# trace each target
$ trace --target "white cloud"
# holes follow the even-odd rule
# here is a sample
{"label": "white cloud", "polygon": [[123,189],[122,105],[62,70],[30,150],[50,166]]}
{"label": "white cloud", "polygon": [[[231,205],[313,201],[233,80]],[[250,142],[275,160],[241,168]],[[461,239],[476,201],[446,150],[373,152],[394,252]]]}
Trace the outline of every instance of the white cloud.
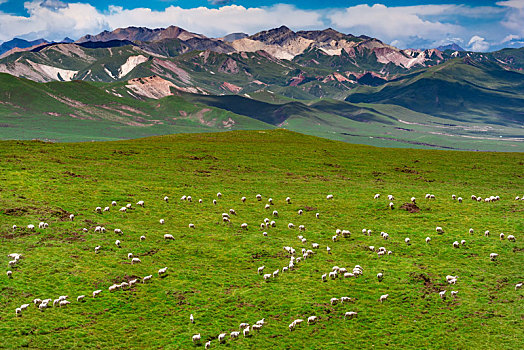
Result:
{"label": "white cloud", "polygon": [[508,1],[503,1],[497,2],[497,5],[502,6],[507,8],[506,16],[502,22],[503,25],[511,30],[512,32],[517,33],[521,36],[524,36],[524,0],[510,0]]}
{"label": "white cloud", "polygon": [[521,38],[520,37],[519,35],[510,34],[505,37],[504,38],[501,42],[502,43],[504,43],[517,39]]}
{"label": "white cloud", "polygon": [[390,7],[380,4],[376,4],[372,6],[366,5],[359,5],[347,8],[342,11],[335,11],[329,14],[328,17],[334,26],[358,34],[363,33],[387,40],[397,40],[399,44],[403,44],[408,41],[412,41],[413,38],[424,38],[433,41],[449,35],[458,33],[464,30],[461,26],[451,23],[446,23],[435,20],[430,20],[425,17],[442,15],[453,11],[460,7],[454,5],[435,5],[413,6]]}
{"label": "white cloud", "polygon": [[483,52],[488,50],[490,46],[490,43],[485,40],[486,39],[477,35],[473,35],[475,36],[472,36],[468,43],[470,50],[477,52]]}
{"label": "white cloud", "polygon": [[52,40],[59,40],[66,36],[77,38],[86,34],[96,34],[103,30],[110,30],[121,27],[134,26],[146,26],[151,28],[166,27],[172,25],[179,26],[187,30],[204,34],[210,36],[220,36],[233,32],[243,32],[254,33],[261,30],[286,25],[293,29],[323,28],[324,24],[320,12],[309,10],[302,10],[290,5],[279,4],[269,7],[251,8],[235,5],[224,6],[216,9],[204,7],[186,9],[176,6],[170,6],[160,12],[145,8],[126,9],[116,6],[109,6],[107,12],[101,12],[91,5],[83,3],[71,3],[64,7],[56,7],[50,8],[41,6],[42,0],[24,3],[29,15],[28,17],[10,15],[0,12],[0,40],[7,40],[15,36],[21,36],[31,39],[42,37]]}

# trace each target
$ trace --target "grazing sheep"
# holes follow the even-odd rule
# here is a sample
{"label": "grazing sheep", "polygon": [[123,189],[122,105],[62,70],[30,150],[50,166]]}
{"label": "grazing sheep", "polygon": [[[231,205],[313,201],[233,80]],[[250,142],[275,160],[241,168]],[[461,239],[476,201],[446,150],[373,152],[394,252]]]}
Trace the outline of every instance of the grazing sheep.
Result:
{"label": "grazing sheep", "polygon": [[452,194],[452,199],[455,200],[456,199],[456,195],[454,194]]}
{"label": "grazing sheep", "polygon": [[513,235],[508,235],[507,238],[508,242],[509,241],[515,242],[516,240],[515,236]]}
{"label": "grazing sheep", "polygon": [[263,279],[267,281],[268,280],[273,276],[270,274],[264,274],[263,277]]}
{"label": "grazing sheep", "polygon": [[379,199],[380,198],[380,194],[378,193],[374,195],[374,199]]}
{"label": "grazing sheep", "polygon": [[278,277],[279,273],[279,269],[278,269],[274,271],[272,275],[274,278]]}
{"label": "grazing sheep", "polygon": [[132,259],[134,257],[133,254],[134,253],[128,253],[127,257],[129,258],[127,259]]}
{"label": "grazing sheep", "polygon": [[186,194],[185,196],[184,194],[180,199],[181,201],[185,201],[187,198]]}
{"label": "grazing sheep", "polygon": [[187,196],[187,200],[188,202],[192,202],[192,197],[191,196]]}
{"label": "grazing sheep", "polygon": [[140,241],[144,241],[146,238],[146,236],[142,236],[144,235],[140,236]]}
{"label": "grazing sheep", "polygon": [[159,222],[160,224],[164,224],[165,222],[165,220],[164,219],[160,219]]}
{"label": "grazing sheep", "polygon": [[442,300],[445,300],[446,298],[445,294],[446,292],[445,290],[440,292],[439,291],[439,295]]}
{"label": "grazing sheep", "polygon": [[60,307],[65,307],[72,302],[69,301],[67,300],[63,300],[59,302]]}
{"label": "grazing sheep", "polygon": [[98,254],[101,248],[101,246],[96,246],[95,249],[95,253]]}
{"label": "grazing sheep", "polygon": [[132,209],[132,204],[130,203],[129,202],[126,206],[127,209]]}
{"label": "grazing sheep", "polygon": [[326,196],[327,201],[328,200],[332,200],[333,199],[333,195],[331,194],[330,194]]}
{"label": "grazing sheep", "polygon": [[351,311],[349,312],[345,312],[344,317],[344,319],[348,318],[351,319],[357,316],[358,313],[356,312]]}
{"label": "grazing sheep", "polygon": [[315,322],[319,319],[318,318],[317,316],[311,316],[309,317],[308,317],[307,321],[308,325],[311,324],[317,323]]}
{"label": "grazing sheep", "polygon": [[378,273],[377,276],[377,278],[379,282],[382,281],[383,277],[383,273]]}
{"label": "grazing sheep", "polygon": [[20,306],[20,309],[23,311],[27,310],[27,308],[31,305],[29,304],[24,304]]}
{"label": "grazing sheep", "polygon": [[289,223],[288,226],[289,229],[294,229],[295,227],[293,223]]}
{"label": "grazing sheep", "polygon": [[245,202],[247,198],[246,197],[242,197],[241,200],[243,202]]}
{"label": "grazing sheep", "polygon": [[132,264],[141,263],[141,260],[138,258],[135,257],[131,259],[131,262]]}
{"label": "grazing sheep", "polygon": [[298,210],[298,215],[302,215],[303,214],[303,210],[301,209]]}
{"label": "grazing sheep", "polygon": [[187,226],[190,228],[194,228],[193,229],[195,228],[195,225],[191,223]]}
{"label": "grazing sheep", "polygon": [[337,298],[331,298],[330,300],[330,304],[332,305],[336,305],[339,301],[339,299]]}
{"label": "grazing sheep", "polygon": [[499,254],[495,253],[491,253],[490,256],[490,260],[492,261],[496,261],[497,258]]}
{"label": "grazing sheep", "polygon": [[490,235],[490,231],[488,230],[486,230],[484,234],[484,236],[488,237]]}
{"label": "grazing sheep", "polygon": [[74,214],[70,214],[69,218],[70,218],[71,221],[73,221],[75,216]]}
{"label": "grazing sheep", "polygon": [[199,343],[201,339],[201,337],[200,333],[198,334],[196,334],[192,336],[192,339],[193,343]]}
{"label": "grazing sheep", "polygon": [[12,230],[16,230],[17,229],[17,225],[13,225],[12,228]]}
{"label": "grazing sheep", "polygon": [[443,227],[437,226],[436,228],[436,232],[440,234],[444,233],[443,229],[441,228]]}
{"label": "grazing sheep", "polygon": [[300,230],[298,231],[305,231],[306,230],[304,225],[299,225],[298,229]]}
{"label": "grazing sheep", "polygon": [[266,204],[265,207],[265,209],[270,209],[270,205],[268,204]]}
{"label": "grazing sheep", "polygon": [[455,298],[457,296],[458,292],[459,291],[451,291],[451,296]]}
{"label": "grazing sheep", "polygon": [[118,210],[121,212],[126,212],[127,210],[127,208],[126,207],[122,207]]}
{"label": "grazing sheep", "polygon": [[460,203],[462,203],[463,200],[462,197],[458,197],[457,201]]}
{"label": "grazing sheep", "polygon": [[15,313],[17,317],[23,316],[22,315],[22,309],[20,308],[16,308]]}
{"label": "grazing sheep", "polygon": [[259,193],[258,195],[257,193],[256,198],[258,201],[261,201],[262,197]]}
{"label": "grazing sheep", "polygon": [[166,202],[169,202],[169,198],[170,197],[166,196],[162,199]]}
{"label": "grazing sheep", "polygon": [[408,245],[410,245],[410,238],[406,237],[408,238],[405,238],[405,243]]}
{"label": "grazing sheep", "polygon": [[500,240],[504,240],[505,236],[505,234],[504,233],[500,233],[499,238],[500,236]]}
{"label": "grazing sheep", "polygon": [[411,197],[411,202],[415,204],[416,202],[416,198],[415,197]]}
{"label": "grazing sheep", "polygon": [[151,280],[153,276],[151,275],[146,276],[144,277],[142,282],[145,284],[147,281]]}
{"label": "grazing sheep", "polygon": [[117,241],[116,239],[115,244],[118,248],[121,248],[120,244],[122,243],[118,240]]}
{"label": "grazing sheep", "polygon": [[394,200],[394,196],[390,194],[390,195],[387,196],[389,201],[393,201]]}
{"label": "grazing sheep", "polygon": [[452,245],[453,245],[454,248],[459,248],[460,245],[458,241],[454,241]]}
{"label": "grazing sheep", "polygon": [[223,343],[225,341],[226,333],[222,333],[218,335],[218,339],[219,343]]}
{"label": "grazing sheep", "polygon": [[241,223],[241,229],[245,229],[246,231],[248,228],[248,224],[247,223],[243,223],[242,225]]}
{"label": "grazing sheep", "polygon": [[250,330],[249,326],[247,327],[243,330],[243,335],[244,337],[248,337],[250,332]]}
{"label": "grazing sheep", "polygon": [[171,234],[164,234],[164,239],[167,240],[173,240],[175,239],[173,235]]}
{"label": "grazing sheep", "polygon": [[222,197],[222,193],[220,192],[217,193],[217,198],[221,198]]}
{"label": "grazing sheep", "polygon": [[389,206],[389,209],[393,210],[394,208],[394,203],[392,202],[390,202],[388,206]]}
{"label": "grazing sheep", "polygon": [[33,224],[29,224],[28,226],[27,224],[27,229],[33,231],[34,231],[35,227]]}
{"label": "grazing sheep", "polygon": [[205,344],[205,349],[209,349],[211,346],[211,341],[207,341]]}
{"label": "grazing sheep", "polygon": [[167,273],[168,267],[165,267],[158,270],[159,277],[160,276],[165,275]]}
{"label": "grazing sheep", "polygon": [[97,297],[102,291],[103,290],[94,290],[92,294],[93,298]]}
{"label": "grazing sheep", "polygon": [[523,283],[517,283],[515,286],[515,291],[516,291],[522,287]]}
{"label": "grazing sheep", "polygon": [[337,272],[335,271],[330,271],[328,275],[330,279],[336,279],[337,277]]}
{"label": "grazing sheep", "polygon": [[103,210],[105,212],[109,212],[110,211],[110,207],[106,206]]}
{"label": "grazing sheep", "polygon": [[389,294],[384,294],[386,295],[381,295],[379,299],[379,303],[380,301],[381,303],[387,300],[389,296]]}
{"label": "grazing sheep", "polygon": [[96,207],[95,210],[95,212],[100,213],[102,212],[102,208],[100,207]]}
{"label": "grazing sheep", "polygon": [[8,278],[12,278],[12,271],[10,270],[9,269],[6,273]]}
{"label": "grazing sheep", "polygon": [[77,302],[83,302],[85,298],[85,295],[81,295],[77,297]]}
{"label": "grazing sheep", "polygon": [[331,254],[331,249],[328,245],[326,248],[328,254]]}
{"label": "grazing sheep", "polygon": [[230,337],[231,339],[235,339],[239,337],[240,333],[241,332],[235,331],[234,331],[230,333]]}
{"label": "grazing sheep", "polygon": [[426,243],[429,244],[431,240],[431,238],[430,237],[426,237],[425,240]]}
{"label": "grazing sheep", "polygon": [[323,274],[321,277],[322,281],[325,282],[327,281],[327,274]]}
{"label": "grazing sheep", "polygon": [[461,240],[460,244],[461,242],[461,245],[465,245],[466,243],[466,241],[465,240]]}
{"label": "grazing sheep", "polygon": [[229,213],[232,215],[236,215],[236,211],[233,209],[229,209]]}
{"label": "grazing sheep", "polygon": [[274,203],[273,204],[273,199],[271,198],[269,198],[268,201],[269,204],[273,205]]}
{"label": "grazing sheep", "polygon": [[144,203],[145,204],[143,200],[141,200],[136,203],[136,204],[142,207],[144,207]]}
{"label": "grazing sheep", "polygon": [[123,233],[121,229],[114,229],[114,233],[117,234],[122,234]]}

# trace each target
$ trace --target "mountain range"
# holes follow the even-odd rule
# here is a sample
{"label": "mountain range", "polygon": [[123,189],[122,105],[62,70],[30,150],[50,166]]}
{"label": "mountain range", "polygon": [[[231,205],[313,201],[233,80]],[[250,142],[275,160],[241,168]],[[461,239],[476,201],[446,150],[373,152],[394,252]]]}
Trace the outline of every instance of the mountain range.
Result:
{"label": "mountain range", "polygon": [[[147,130],[164,130],[159,133],[215,129],[226,130],[231,128],[282,127],[325,137],[367,144],[466,149],[522,150],[524,117],[524,49],[508,49],[487,53],[465,51],[455,44],[427,50],[398,49],[375,38],[341,33],[332,29],[295,32],[284,26],[249,35],[236,33],[220,38],[211,38],[173,26],[157,29],[130,27],[85,36],[76,41],[24,43],[25,48],[12,48],[0,57],[0,71],[21,79],[4,77],[0,92],[0,121],[10,119],[5,125],[18,125],[13,118],[26,118],[25,109],[49,119],[58,114],[72,124],[95,119],[100,125],[120,119],[97,103],[72,87],[84,89],[113,105],[128,106],[118,110],[122,112],[138,103],[145,103],[146,115],[153,120],[164,120],[149,105],[196,104],[200,110],[191,112],[186,108],[176,116],[177,122],[141,126],[140,135],[148,136]],[[49,108],[29,107],[11,100],[17,85],[23,91],[34,90],[38,101],[46,100]],[[211,125],[203,115],[222,115]],[[92,106],[93,115],[88,110],[75,111],[74,106]],[[59,140],[64,139],[59,133],[48,138]],[[53,108],[61,110],[66,107],[67,113],[54,112]],[[96,135],[89,134],[84,137],[97,139]],[[186,127],[179,126],[183,118]]]}

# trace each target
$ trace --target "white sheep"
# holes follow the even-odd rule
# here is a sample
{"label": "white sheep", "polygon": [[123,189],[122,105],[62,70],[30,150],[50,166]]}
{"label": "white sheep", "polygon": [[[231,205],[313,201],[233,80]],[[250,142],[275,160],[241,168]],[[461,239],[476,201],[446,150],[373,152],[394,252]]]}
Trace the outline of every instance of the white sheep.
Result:
{"label": "white sheep", "polygon": [[408,237],[405,238],[405,243],[408,245],[410,245],[410,238]]}
{"label": "white sheep", "polygon": [[232,215],[236,215],[236,211],[233,209],[229,209],[229,213]]}
{"label": "white sheep", "polygon": [[490,231],[488,230],[487,229],[484,233],[484,236],[488,237],[490,235]]}
{"label": "white sheep", "polygon": [[504,233],[500,233],[499,238],[500,236],[500,240],[504,240],[505,236],[505,234]]}
{"label": "white sheep", "polygon": [[446,295],[446,291],[445,290],[440,292],[439,291],[439,295],[442,300],[445,300],[446,298],[445,293]]}
{"label": "white sheep", "polygon": [[249,326],[247,327],[243,330],[243,335],[244,337],[248,337],[250,332],[250,328]]}
{"label": "white sheep", "polygon": [[201,337],[200,333],[198,334],[196,334],[192,336],[192,341],[195,343],[199,343],[201,339]]}
{"label": "white sheep", "polygon": [[377,276],[377,278],[379,282],[382,281],[383,277],[383,273],[378,273]]}
{"label": "white sheep", "polygon": [[187,226],[190,228],[194,229],[195,227],[195,225],[191,223]]}
{"label": "white sheep", "polygon": [[339,301],[339,299],[337,298],[331,298],[330,300],[330,304],[332,305],[336,305]]}
{"label": "white sheep", "polygon": [[279,215],[277,210],[274,210],[272,213],[273,216],[278,217],[278,215]]}
{"label": "white sheep", "polygon": [[495,253],[491,253],[490,255],[490,259],[491,261],[495,261],[497,258],[499,254]]}
{"label": "white sheep", "polygon": [[8,278],[12,278],[12,271],[10,270],[9,269],[6,273]]}
{"label": "white sheep", "polygon": [[261,201],[262,197],[259,193],[258,195],[257,193],[256,198],[258,201]]}
{"label": "white sheep", "polygon": [[436,228],[436,232],[440,234],[445,232],[444,231],[442,228],[443,227],[438,226]]}
{"label": "white sheep", "polygon": [[141,236],[140,237],[140,241],[144,241],[146,238],[147,237],[143,235]]}
{"label": "white sheep", "polygon": [[241,223],[241,229],[245,229],[246,231],[248,228],[248,224],[247,223],[243,223],[242,225]]}
{"label": "white sheep", "polygon": [[279,273],[279,269],[278,269],[274,271],[272,275],[274,278],[278,277]]}
{"label": "white sheep", "polygon": [[326,248],[328,254],[331,254],[331,249],[328,245]]}
{"label": "white sheep", "polygon": [[295,227],[293,223],[289,223],[288,226],[289,229],[294,229]]}
{"label": "white sheep", "polygon": [[465,245],[466,244],[466,240],[461,240],[461,243],[460,241],[461,245]]}
{"label": "white sheep", "polygon": [[129,202],[126,206],[127,209],[132,209],[132,204],[130,203]]}
{"label": "white sheep", "polygon": [[394,196],[390,194],[390,195],[387,196],[389,201],[393,201],[394,200]]}
{"label": "white sheep", "polygon": [[458,292],[459,291],[451,291],[451,296],[455,298],[457,296]]}
{"label": "white sheep", "polygon": [[83,302],[85,298],[85,295],[79,295],[77,298],[77,302]]}
{"label": "white sheep", "polygon": [[379,299],[379,303],[380,301],[381,303],[387,300],[389,296],[389,294],[383,294],[385,295],[381,295]]}
{"label": "white sheep", "polygon": [[316,322],[318,318],[317,316],[311,316],[309,317],[308,317],[307,321],[308,325],[311,324],[317,323]]}
{"label": "white sheep", "polygon": [[299,225],[298,229],[300,230],[298,231],[305,231],[306,230],[304,225]]}
{"label": "white sheep", "polygon": [[164,219],[160,219],[159,222],[160,224],[164,224],[165,222],[165,220]]}
{"label": "white sheep", "polygon": [[286,201],[289,205],[291,202],[291,198],[290,197],[286,197]]}
{"label": "white sheep", "polygon": [[132,264],[141,263],[141,260],[139,258],[135,257],[131,259],[131,262]]}
{"label": "white sheep", "polygon": [[167,196],[166,196],[162,199],[166,202],[170,201],[169,200],[169,197]]}
{"label": "white sheep", "polygon": [[429,244],[431,242],[431,238],[430,237],[426,237],[425,240],[426,244]]}
{"label": "white sheep", "polygon": [[167,273],[168,267],[165,267],[158,270],[159,277],[160,276],[165,275]]}
{"label": "white sheep", "polygon": [[74,214],[70,214],[69,218],[70,218],[71,221],[73,221],[75,217],[75,215]]}
{"label": "white sheep", "polygon": [[15,313],[17,317],[23,316],[22,315],[22,309],[20,308],[16,308]]}
{"label": "white sheep", "polygon": [[100,213],[102,212],[102,208],[99,206],[95,208],[95,212]]}
{"label": "white sheep", "polygon": [[265,207],[265,209],[270,209],[270,204],[266,204]]}
{"label": "white sheep", "polygon": [[522,287],[523,283],[517,283],[515,286],[515,291],[516,291]]}
{"label": "white sheep", "polygon": [[222,333],[218,335],[218,339],[219,343],[223,343],[225,341],[226,333]]}
{"label": "white sheep", "polygon": [[33,224],[29,224],[28,226],[27,224],[27,229],[33,231],[34,231],[35,227]]}
{"label": "white sheep", "polygon": [[241,332],[235,331],[234,331],[230,333],[230,337],[231,339],[235,339],[239,337],[240,333]]}
{"label": "white sheep", "polygon": [[66,307],[69,303],[70,305],[70,301],[66,300],[62,300],[62,302],[61,300],[59,304],[60,306],[61,307]]}
{"label": "white sheep", "polygon": [[222,197],[222,193],[220,192],[217,193],[217,198],[221,198]]}
{"label": "white sheep", "polygon": [[273,276],[270,274],[264,274],[263,277],[263,279],[267,281],[268,280]]}
{"label": "white sheep", "polygon": [[121,212],[126,212],[127,210],[127,208],[126,207],[122,207],[118,210]]}
{"label": "white sheep", "polygon": [[246,197],[242,197],[241,200],[243,202],[245,202],[247,198]]}
{"label": "white sheep", "polygon": [[144,284],[148,281],[152,279],[153,276],[152,275],[148,275],[144,277],[142,281],[143,284],[144,282]]}
{"label": "white sheep", "polygon": [[121,248],[120,244],[121,244],[120,240],[117,240],[116,239],[115,244],[118,248]]}
{"label": "white sheep", "polygon": [[462,203],[463,200],[462,197],[458,197],[457,201],[460,203]]}
{"label": "white sheep", "polygon": [[110,211],[110,207],[108,206],[107,206],[102,210],[105,212],[109,212]]}
{"label": "white sheep", "polygon": [[97,297],[102,291],[103,290],[94,290],[92,294],[93,298]]}
{"label": "white sheep", "polygon": [[12,228],[12,230],[16,230],[17,229],[17,225],[13,225]]}
{"label": "white sheep", "polygon": [[129,258],[127,259],[132,259],[134,257],[133,253],[128,253],[127,257]]}
{"label": "white sheep", "polygon": [[207,341],[205,344],[205,349],[209,349],[211,346],[211,341]]}
{"label": "white sheep", "polygon": [[195,323],[193,314],[190,314],[190,323]]}
{"label": "white sheep", "polygon": [[348,318],[351,319],[357,316],[358,313],[353,311],[349,311],[351,312],[345,312],[344,317],[344,319]]}
{"label": "white sheep", "polygon": [[516,240],[515,236],[513,235],[508,235],[507,238],[508,242],[509,241],[515,242]]}
{"label": "white sheep", "polygon": [[374,199],[379,199],[380,198],[380,194],[378,193],[374,195]]}
{"label": "white sheep", "polygon": [[144,203],[145,204],[143,200],[141,200],[136,203],[136,204],[142,207],[144,207]]}
{"label": "white sheep", "polygon": [[24,304],[20,306],[20,309],[23,311],[27,310],[27,308],[31,305],[29,304]]}
{"label": "white sheep", "polygon": [[416,198],[415,197],[411,197],[411,202],[415,204],[416,202]]}
{"label": "white sheep", "polygon": [[114,229],[114,233],[117,234],[121,234],[124,232],[122,230],[117,228],[118,229]]}
{"label": "white sheep", "polygon": [[453,245],[454,248],[459,248],[460,245],[458,241],[454,241],[452,245]]}
{"label": "white sheep", "polygon": [[333,195],[331,194],[330,194],[326,196],[327,201],[328,200],[332,200],[333,199]]}
{"label": "white sheep", "polygon": [[392,211],[394,208],[394,203],[392,202],[389,203],[389,207]]}
{"label": "white sheep", "polygon": [[454,194],[452,194],[452,199],[455,200],[456,199],[456,195]]}

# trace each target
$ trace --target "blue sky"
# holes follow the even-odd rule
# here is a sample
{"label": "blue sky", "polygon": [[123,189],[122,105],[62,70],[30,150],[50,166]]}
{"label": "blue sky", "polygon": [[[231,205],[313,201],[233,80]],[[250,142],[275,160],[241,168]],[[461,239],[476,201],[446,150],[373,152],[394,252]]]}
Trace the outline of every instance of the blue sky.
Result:
{"label": "blue sky", "polygon": [[387,43],[403,48],[426,48],[454,42],[466,48],[478,51],[490,51],[505,47],[524,47],[524,0],[479,1],[412,1],[406,0],[369,2],[341,0],[320,1],[272,0],[261,1],[251,0],[102,0],[0,0],[0,41],[7,41],[14,37],[33,39],[43,37],[49,40],[60,40],[66,36],[76,39],[86,34],[95,34],[101,31],[130,26],[164,27],[174,25],[212,37],[217,37],[233,32],[244,32],[250,34],[263,30],[285,25],[294,30],[323,29],[330,27],[345,33],[362,34],[376,37]]}

